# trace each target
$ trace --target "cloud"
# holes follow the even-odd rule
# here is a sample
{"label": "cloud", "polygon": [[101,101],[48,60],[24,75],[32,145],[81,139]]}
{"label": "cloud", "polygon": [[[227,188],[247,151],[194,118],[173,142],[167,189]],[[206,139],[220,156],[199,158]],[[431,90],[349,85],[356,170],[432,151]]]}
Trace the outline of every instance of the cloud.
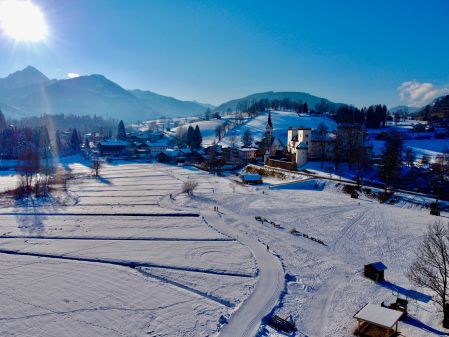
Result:
{"label": "cloud", "polygon": [[436,98],[444,95],[449,94],[449,87],[437,87],[430,83],[422,83],[414,80],[412,81],[407,81],[402,83],[398,88],[400,100],[410,106],[415,107],[420,107],[425,105],[429,103]]}
{"label": "cloud", "polygon": [[77,73],[71,72],[70,71],[67,75],[68,78],[75,78],[81,76]]}

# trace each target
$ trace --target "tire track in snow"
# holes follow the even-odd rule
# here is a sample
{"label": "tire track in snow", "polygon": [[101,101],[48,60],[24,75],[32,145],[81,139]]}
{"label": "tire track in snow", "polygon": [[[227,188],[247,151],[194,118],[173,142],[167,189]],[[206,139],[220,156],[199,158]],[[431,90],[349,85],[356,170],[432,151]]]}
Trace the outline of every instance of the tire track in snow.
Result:
{"label": "tire track in snow", "polygon": [[164,265],[132,261],[128,260],[112,259],[90,258],[53,254],[30,252],[25,252],[16,250],[0,249],[0,254],[13,255],[26,256],[42,258],[65,260],[79,262],[83,262],[105,264],[127,267],[134,269],[138,267],[159,268],[164,269],[186,271],[206,274],[241,277],[252,278],[257,276],[253,274],[214,269],[209,269],[195,268],[176,266]]}
{"label": "tire track in snow", "polygon": [[233,242],[237,240],[230,238],[186,238],[152,237],[109,237],[99,236],[95,237],[75,236],[35,236],[13,235],[0,235],[0,239],[22,239],[45,240],[74,240],[97,241],[170,241],[203,242]]}

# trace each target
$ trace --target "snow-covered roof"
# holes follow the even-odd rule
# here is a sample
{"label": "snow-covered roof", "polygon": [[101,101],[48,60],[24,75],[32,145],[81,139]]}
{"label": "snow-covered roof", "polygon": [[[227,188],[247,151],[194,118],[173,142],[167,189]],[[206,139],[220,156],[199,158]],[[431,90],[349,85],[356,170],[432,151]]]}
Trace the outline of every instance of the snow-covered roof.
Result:
{"label": "snow-covered roof", "polygon": [[387,267],[381,262],[374,262],[376,263],[371,263],[371,266],[377,271],[383,271],[387,269]]}
{"label": "snow-covered roof", "polygon": [[127,141],[116,140],[108,139],[109,140],[101,141],[100,144],[102,146],[126,146],[128,145]]}
{"label": "snow-covered roof", "polygon": [[166,147],[168,143],[166,140],[162,140],[155,142],[151,142],[147,141],[146,144],[150,147]]}
{"label": "snow-covered roof", "polygon": [[240,151],[245,152],[255,151],[259,150],[257,148],[249,147],[243,147],[239,149]]}
{"label": "snow-covered roof", "polygon": [[258,174],[245,174],[242,176],[245,181],[257,181],[261,180],[261,176]]}
{"label": "snow-covered roof", "polygon": [[395,324],[396,324],[403,314],[403,312],[398,311],[387,308],[377,305],[371,303],[367,303],[358,313],[354,314],[354,318],[358,319],[378,325],[384,327],[389,328],[393,328]]}
{"label": "snow-covered roof", "polygon": [[163,151],[164,154],[171,157],[175,157],[179,155],[179,151],[178,150],[170,149],[165,149],[167,150]]}

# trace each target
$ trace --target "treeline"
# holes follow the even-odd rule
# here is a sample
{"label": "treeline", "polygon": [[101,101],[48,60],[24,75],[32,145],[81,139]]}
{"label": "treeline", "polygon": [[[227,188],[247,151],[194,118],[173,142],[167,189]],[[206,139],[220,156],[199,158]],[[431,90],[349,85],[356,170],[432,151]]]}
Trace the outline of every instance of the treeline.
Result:
{"label": "treeline", "polygon": [[[58,114],[53,115],[45,115],[37,117],[27,117],[20,119],[8,119],[5,123],[7,125],[13,125],[18,128],[44,126],[53,128],[55,130],[62,130],[73,129],[75,128],[84,134],[90,132],[100,132],[104,134],[112,133],[116,128],[118,121],[111,119],[105,119],[102,117],[96,115],[92,116],[87,115],[83,116]],[[1,127],[1,121],[4,117],[0,110],[0,129]]]}
{"label": "treeline", "polygon": [[314,109],[309,109],[307,102],[295,101],[286,98],[282,100],[276,100],[262,99],[250,104],[246,101],[239,102],[237,108],[237,112],[246,112],[251,117],[255,117],[260,113],[269,109],[294,111],[298,113],[327,113],[337,121],[337,123],[359,123],[363,124],[368,128],[380,128],[385,126],[388,110],[385,105],[373,105],[359,109],[353,106],[347,105],[339,105],[331,104],[327,101],[323,99],[320,103],[316,104]]}
{"label": "treeline", "polygon": [[385,127],[387,116],[388,108],[384,105],[373,105],[359,109],[353,106],[346,105],[342,105],[336,110],[334,117],[337,123],[364,123],[367,128],[378,128]]}
{"label": "treeline", "polygon": [[69,132],[63,132],[57,131],[51,135],[45,126],[29,127],[21,127],[9,126],[0,130],[0,159],[7,159],[25,160],[29,157],[34,155],[42,159],[47,159],[54,156],[75,154],[81,150],[82,138],[76,128]]}
{"label": "treeline", "polygon": [[309,113],[309,108],[307,102],[297,101],[292,100],[288,98],[281,99],[283,100],[275,99],[271,100],[267,99],[263,99],[253,102],[244,101],[240,101],[237,105],[237,112],[246,112],[251,116],[255,116],[259,113],[265,111],[269,109],[278,110],[287,110],[294,111],[298,113]]}

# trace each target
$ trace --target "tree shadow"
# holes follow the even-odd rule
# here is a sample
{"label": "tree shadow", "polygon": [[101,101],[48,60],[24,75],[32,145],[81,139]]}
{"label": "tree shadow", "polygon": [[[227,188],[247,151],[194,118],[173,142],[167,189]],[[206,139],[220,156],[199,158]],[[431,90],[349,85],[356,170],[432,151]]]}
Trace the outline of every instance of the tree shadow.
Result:
{"label": "tree shadow", "polygon": [[95,178],[97,178],[95,179],[102,183],[110,186],[112,185],[112,182],[108,179],[104,177],[100,176],[96,176]]}
{"label": "tree shadow", "polygon": [[[30,198],[21,199],[16,201],[16,209],[18,214],[16,217],[18,224],[18,229],[23,232],[29,235],[42,235],[45,231],[45,221],[47,217],[40,214],[31,214],[34,213],[41,213],[42,205],[39,204],[34,198],[30,197]],[[19,212],[25,208],[30,208],[34,211],[30,214],[22,215]]]}
{"label": "tree shadow", "polygon": [[448,336],[449,334],[449,333],[442,331],[436,329],[431,327],[424,323],[413,317],[408,315],[403,321],[403,323],[416,327],[424,331],[440,336]]}
{"label": "tree shadow", "polygon": [[426,294],[422,293],[419,292],[415,290],[407,289],[403,287],[384,280],[385,281],[380,281],[378,284],[385,288],[389,289],[410,299],[411,299],[425,303],[427,303],[431,301],[432,297]]}

